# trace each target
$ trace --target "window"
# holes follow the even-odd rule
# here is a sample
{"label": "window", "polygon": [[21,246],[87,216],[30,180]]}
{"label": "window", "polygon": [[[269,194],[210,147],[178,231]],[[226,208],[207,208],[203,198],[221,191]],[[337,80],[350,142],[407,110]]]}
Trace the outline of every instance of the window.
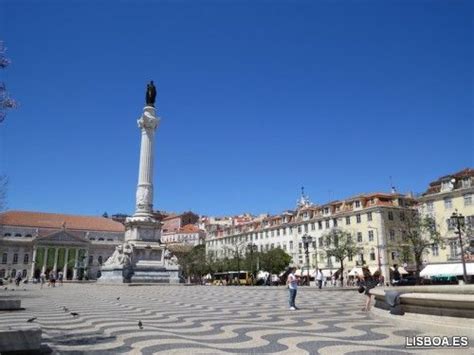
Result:
{"label": "window", "polygon": [[360,201],[355,201],[355,206],[356,208],[360,207]]}
{"label": "window", "polygon": [[271,233],[271,237],[274,237],[274,230],[272,230]]}
{"label": "window", "polygon": [[338,223],[337,225],[337,220],[335,217],[333,220],[333,226],[336,227],[337,227]]}
{"label": "window", "polygon": [[24,258],[23,262],[24,264],[28,264],[29,260],[29,254],[25,253],[27,254],[24,254]]}
{"label": "window", "polygon": [[4,278],[5,276],[5,269],[1,269],[0,272],[0,278]]}
{"label": "window", "polygon": [[388,218],[389,220],[393,220],[394,219],[393,214],[393,212],[392,211],[388,211]]}
{"label": "window", "polygon": [[32,235],[31,234],[27,234],[26,236],[25,234],[25,238],[32,238]]}
{"label": "window", "polygon": [[325,208],[324,209],[324,214],[329,214],[329,208],[327,207]]}
{"label": "window", "polygon": [[373,250],[370,254],[370,260],[374,261],[375,259],[375,253]]}
{"label": "window", "polygon": [[346,225],[350,225],[350,216],[348,216],[344,219],[346,220]]}
{"label": "window", "polygon": [[108,237],[107,241],[111,242],[115,241],[113,239],[109,238]]}
{"label": "window", "polygon": [[362,232],[357,232],[357,242],[361,242],[363,241]]}
{"label": "window", "polygon": [[372,221],[372,212],[368,212],[367,215],[367,219],[368,221]]}
{"label": "window", "polygon": [[280,236],[280,229],[277,229],[276,231],[276,235],[279,236]]}
{"label": "window", "polygon": [[315,222],[311,223],[311,230],[314,231],[315,229],[315,223],[313,223]]}
{"label": "window", "polygon": [[456,222],[452,223],[454,222],[450,219],[452,218],[448,218],[446,221],[448,230],[455,230],[456,228]]}
{"label": "window", "polygon": [[348,261],[352,261],[353,259],[353,257],[351,253],[349,256],[348,254]]}
{"label": "window", "polygon": [[18,255],[19,254],[15,253],[13,255],[13,264],[17,264],[18,262]]}
{"label": "window", "polygon": [[8,255],[7,253],[3,253],[2,258],[2,264],[7,264]]}
{"label": "window", "polygon": [[450,257],[452,258],[456,258],[458,255],[458,245],[457,241],[451,241],[450,244]]}
{"label": "window", "polygon": [[319,247],[323,247],[323,237],[320,237],[318,240]]}
{"label": "window", "polygon": [[286,235],[286,228],[283,228],[282,231],[283,231],[283,235]]}
{"label": "window", "polygon": [[452,199],[448,197],[444,198],[444,205],[445,209],[451,209],[452,207]]}
{"label": "window", "polygon": [[322,230],[321,229],[323,228],[322,223],[322,221],[318,221],[318,229]]}
{"label": "window", "polygon": [[462,188],[467,188],[471,186],[471,178],[469,177],[465,177],[464,179],[463,177],[461,184],[462,184]]}
{"label": "window", "polygon": [[104,241],[104,238],[98,238],[98,241]]}
{"label": "window", "polygon": [[472,205],[472,194],[467,194],[463,196],[464,202],[464,206],[468,206]]}
{"label": "window", "polygon": [[290,241],[289,244],[289,250],[293,250],[293,241]]}
{"label": "window", "polygon": [[21,237],[23,236],[19,233],[15,234],[15,237]]}
{"label": "window", "polygon": [[11,237],[11,233],[6,233],[5,232],[4,237]]}
{"label": "window", "polygon": [[89,255],[88,261],[88,265],[92,265],[93,261],[93,255]]}
{"label": "window", "polygon": [[330,224],[329,220],[326,220],[325,222],[325,226],[326,228],[330,228]]}
{"label": "window", "polygon": [[395,230],[391,229],[389,231],[389,237],[391,241],[394,241],[395,239]]}
{"label": "window", "polygon": [[396,259],[396,252],[394,251],[391,252],[391,257],[392,261]]}
{"label": "window", "polygon": [[374,232],[373,230],[369,230],[368,234],[369,240],[369,242],[372,242],[374,239]]}
{"label": "window", "polygon": [[305,224],[304,227],[304,231],[307,232],[308,232],[308,224]]}
{"label": "window", "polygon": [[430,201],[426,202],[426,208],[428,212],[432,212],[434,210],[434,206],[433,201]]}
{"label": "window", "polygon": [[99,265],[102,265],[103,261],[103,259],[101,255],[100,257],[99,255],[98,260]]}
{"label": "window", "polygon": [[286,251],[287,249],[287,244],[285,243],[283,243],[283,250]]}
{"label": "window", "polygon": [[27,270],[25,269],[23,269],[22,274],[22,278],[26,278],[27,274]]}
{"label": "window", "polygon": [[401,221],[405,221],[405,216],[404,212],[400,212],[400,219]]}
{"label": "window", "polygon": [[361,223],[361,215],[360,214],[356,214],[356,221],[357,223]]}
{"label": "window", "polygon": [[439,248],[438,244],[433,244],[431,248],[432,250],[432,255],[435,256],[439,256]]}

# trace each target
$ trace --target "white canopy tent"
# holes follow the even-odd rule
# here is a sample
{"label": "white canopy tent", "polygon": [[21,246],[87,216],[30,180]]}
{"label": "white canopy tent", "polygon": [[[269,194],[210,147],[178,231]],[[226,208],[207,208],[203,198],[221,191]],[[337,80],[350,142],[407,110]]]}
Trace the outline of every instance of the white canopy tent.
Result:
{"label": "white canopy tent", "polygon": [[[420,276],[427,278],[434,276],[459,276],[463,275],[463,268],[462,263],[454,263],[452,264],[434,264],[428,265],[420,272]],[[466,263],[466,269],[467,275],[474,275],[474,263]]]}
{"label": "white canopy tent", "polygon": [[[348,274],[348,276],[354,276],[363,275],[362,268],[360,267],[354,267]],[[378,267],[373,266],[369,266],[369,270],[372,275],[378,270]]]}

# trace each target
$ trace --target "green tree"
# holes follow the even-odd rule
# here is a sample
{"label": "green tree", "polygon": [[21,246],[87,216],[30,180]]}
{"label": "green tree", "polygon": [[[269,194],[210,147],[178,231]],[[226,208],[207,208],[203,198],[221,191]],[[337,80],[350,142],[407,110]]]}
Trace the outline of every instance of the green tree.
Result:
{"label": "green tree", "polygon": [[286,269],[290,263],[292,258],[282,249],[278,247],[279,248],[272,249],[264,253],[260,253],[260,264],[262,269],[272,274],[278,274]]}
{"label": "green tree", "polygon": [[401,237],[398,238],[390,243],[390,248],[397,248],[400,252],[400,254],[405,262],[413,260],[416,270],[416,276],[418,279],[423,263],[423,256],[428,254],[433,245],[437,245],[441,248],[445,248],[445,241],[437,230],[435,219],[430,216],[423,216],[414,210],[404,214],[404,218],[399,223],[399,228],[401,232]]}
{"label": "green tree", "polygon": [[333,256],[340,264],[341,284],[344,285],[343,278],[344,265],[344,261],[347,257],[356,255],[361,249],[359,246],[357,246],[349,232],[345,231],[336,228],[323,235],[325,243],[325,250],[328,258]]}

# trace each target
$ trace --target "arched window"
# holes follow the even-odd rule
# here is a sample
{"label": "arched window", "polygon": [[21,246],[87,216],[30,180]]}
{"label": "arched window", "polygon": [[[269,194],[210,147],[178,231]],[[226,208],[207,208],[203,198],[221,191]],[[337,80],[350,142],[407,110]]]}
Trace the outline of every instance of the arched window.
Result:
{"label": "arched window", "polygon": [[100,257],[99,255],[98,260],[99,265],[102,265],[103,260],[101,255]]}
{"label": "arched window", "polygon": [[26,278],[27,274],[27,270],[25,269],[23,269],[22,274],[22,278]]}
{"label": "arched window", "polygon": [[90,237],[89,240],[91,241],[95,241],[95,238],[94,237]]}
{"label": "arched window", "polygon": [[4,237],[11,237],[11,233],[6,233],[5,232]]}
{"label": "arched window", "polygon": [[104,241],[104,238],[98,238],[98,241]]}
{"label": "arched window", "polygon": [[23,236],[19,233],[15,234],[15,237],[21,237]]}
{"label": "arched window", "polygon": [[25,238],[32,238],[32,235],[31,234],[27,234],[26,236],[25,234]]}

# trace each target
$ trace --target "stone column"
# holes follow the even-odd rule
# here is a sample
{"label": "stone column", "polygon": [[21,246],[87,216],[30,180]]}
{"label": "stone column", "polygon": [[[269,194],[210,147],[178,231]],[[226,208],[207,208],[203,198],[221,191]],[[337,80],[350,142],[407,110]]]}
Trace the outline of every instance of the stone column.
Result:
{"label": "stone column", "polygon": [[77,278],[78,259],[79,249],[73,249],[75,252],[75,259],[73,271],[73,280],[76,280]]}
{"label": "stone column", "polygon": [[36,246],[33,246],[33,250],[31,266],[30,280],[32,280],[34,279],[34,275],[36,263],[36,252],[37,254]]}
{"label": "stone column", "polygon": [[89,257],[88,259],[89,254],[89,250],[87,248],[85,251],[84,266],[84,278],[86,275],[88,279],[89,277]]}
{"label": "stone column", "polygon": [[48,255],[48,247],[43,247],[45,248],[43,264],[42,269],[42,273],[45,273],[46,271]]}
{"label": "stone column", "polygon": [[137,122],[139,127],[141,130],[141,147],[140,152],[139,175],[136,197],[136,209],[134,217],[148,217],[152,216],[153,196],[153,171],[154,149],[154,135],[159,123],[159,119],[156,115],[154,106],[145,106],[143,114]]}
{"label": "stone column", "polygon": [[54,261],[53,271],[56,277],[57,269],[58,256],[59,252],[58,248],[55,248],[55,252]]}
{"label": "stone column", "polygon": [[63,271],[63,277],[65,281],[67,278],[67,274],[68,258],[68,253],[69,249],[65,248],[65,257]]}

